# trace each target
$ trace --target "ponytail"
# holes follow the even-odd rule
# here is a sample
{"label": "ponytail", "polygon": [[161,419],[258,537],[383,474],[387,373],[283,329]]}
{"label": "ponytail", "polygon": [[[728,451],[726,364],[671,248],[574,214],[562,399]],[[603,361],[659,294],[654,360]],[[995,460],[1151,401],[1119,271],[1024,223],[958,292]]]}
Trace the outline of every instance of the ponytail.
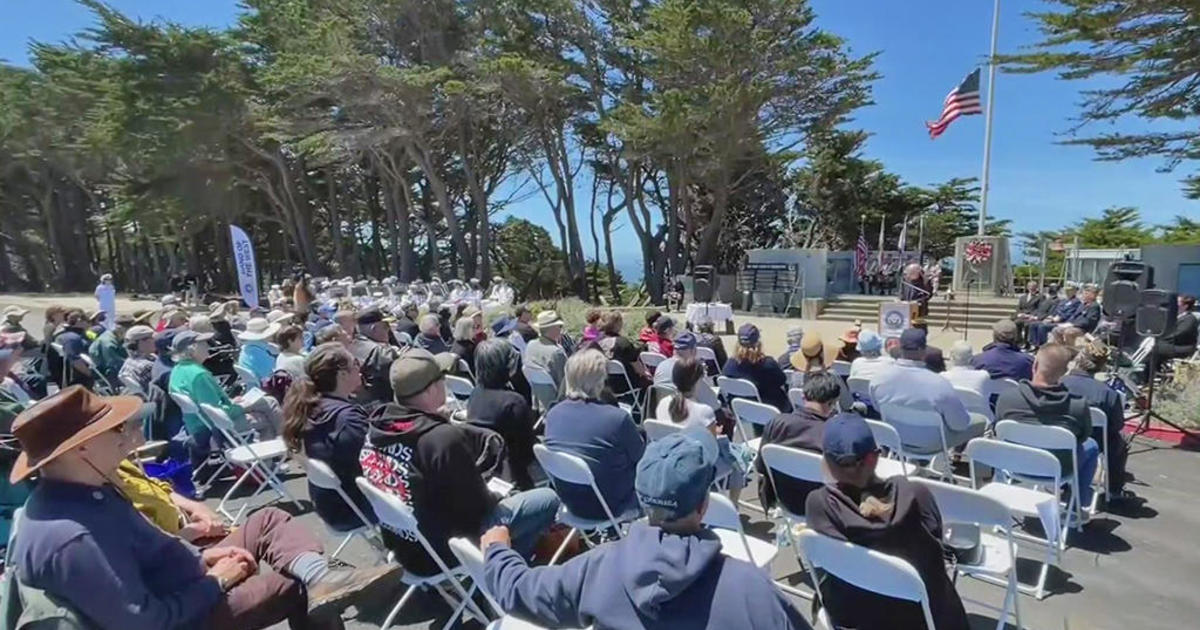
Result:
{"label": "ponytail", "polygon": [[688,416],[688,411],[685,394],[681,392],[676,392],[670,400],[669,409],[669,414],[672,421],[676,423],[680,423],[686,420]]}
{"label": "ponytail", "polygon": [[687,397],[693,394],[697,384],[705,375],[705,368],[703,363],[692,357],[676,359],[672,371],[672,381],[678,391],[672,396],[669,407],[669,413],[673,421],[677,423],[684,421],[688,418]]}
{"label": "ponytail", "polygon": [[291,452],[298,453],[302,451],[302,437],[307,427],[310,415],[320,401],[320,396],[313,381],[306,375],[293,382],[288,389],[284,399],[282,437],[287,447]]}

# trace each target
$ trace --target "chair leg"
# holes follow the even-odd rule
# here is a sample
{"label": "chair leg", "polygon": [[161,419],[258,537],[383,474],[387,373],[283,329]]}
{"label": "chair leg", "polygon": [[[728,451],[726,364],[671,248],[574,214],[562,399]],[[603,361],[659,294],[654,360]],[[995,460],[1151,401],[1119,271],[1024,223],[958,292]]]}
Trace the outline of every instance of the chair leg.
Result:
{"label": "chair leg", "polygon": [[408,588],[405,593],[389,613],[379,630],[387,630],[405,604],[418,587],[414,585]]}
{"label": "chair leg", "polygon": [[342,541],[339,545],[328,558],[330,560],[334,560],[339,555],[354,536],[356,532],[351,532],[344,537]]}
{"label": "chair leg", "polygon": [[253,468],[253,466],[242,473],[229,489],[218,504],[217,511],[230,519],[233,523],[237,522],[236,518],[225,509],[225,505],[236,491],[250,475]]}
{"label": "chair leg", "polygon": [[562,554],[578,532],[578,529],[572,528],[558,549],[552,557],[547,566],[553,566],[560,558]]}
{"label": "chair leg", "polygon": [[1023,630],[1020,613],[1020,595],[1018,587],[1015,565],[1010,572],[1010,576],[1012,583],[1012,595],[1013,615],[1016,622],[1017,630]]}

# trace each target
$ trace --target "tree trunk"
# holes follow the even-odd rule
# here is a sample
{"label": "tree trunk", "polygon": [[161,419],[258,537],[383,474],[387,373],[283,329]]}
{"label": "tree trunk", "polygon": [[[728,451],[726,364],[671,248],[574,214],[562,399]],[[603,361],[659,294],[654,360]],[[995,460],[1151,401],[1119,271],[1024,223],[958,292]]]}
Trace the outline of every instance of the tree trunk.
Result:
{"label": "tree trunk", "polygon": [[[452,244],[459,258],[466,259],[466,275],[475,277],[476,273],[474,262],[468,258],[468,249],[465,237],[459,224],[444,181],[432,163],[427,151],[411,142],[406,144],[406,150],[409,156],[417,165],[425,176],[427,182],[435,197],[439,212],[446,221]],[[461,274],[455,263],[451,270],[451,274],[457,277]]]}
{"label": "tree trunk", "polygon": [[718,169],[719,175],[713,183],[713,211],[708,223],[703,229],[694,264],[700,265],[715,264],[717,248],[719,244],[720,230],[727,210],[730,193],[728,172],[724,169]]}
{"label": "tree trunk", "polygon": [[353,269],[354,265],[346,259],[342,233],[342,223],[340,211],[338,206],[336,172],[328,167],[325,172],[327,188],[327,206],[329,217],[329,231],[334,253],[334,258],[338,266],[337,273],[343,273],[349,269]]}

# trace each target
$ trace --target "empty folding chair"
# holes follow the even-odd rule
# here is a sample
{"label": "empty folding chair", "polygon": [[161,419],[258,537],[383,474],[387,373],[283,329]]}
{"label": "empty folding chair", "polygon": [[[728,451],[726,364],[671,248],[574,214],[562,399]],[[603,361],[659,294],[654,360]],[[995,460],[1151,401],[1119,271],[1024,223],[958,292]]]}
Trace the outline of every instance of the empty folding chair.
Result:
{"label": "empty folding chair", "polygon": [[[1068,452],[1070,467],[1067,472],[1062,472],[1059,486],[1052,486],[1058,492],[1063,484],[1070,488],[1070,496],[1066,509],[1075,529],[1081,529],[1083,507],[1080,503],[1080,489],[1083,483],[1091,484],[1093,479],[1079,480],[1078,475],[1079,465],[1076,448],[1076,439],[1073,433],[1064,427],[1009,420],[1002,420],[996,424],[995,431],[997,439],[1053,452]],[[1048,479],[1044,476],[1023,474],[1019,472],[1012,473],[1016,479],[1037,485],[1046,483]]]}
{"label": "empty folding chair", "polygon": [[[1015,538],[1043,546],[1046,551],[1037,583],[1033,586],[1018,583],[1018,589],[1042,600],[1049,566],[1060,564],[1067,534],[1066,521],[1062,518],[1057,488],[1061,482],[1061,465],[1053,455],[1043,449],[987,438],[975,438],[967,444],[966,453],[969,457],[973,486],[983,494],[1000,502],[1017,518],[1039,518],[1047,537],[1041,539],[1026,532],[1014,533]],[[976,465],[988,466],[994,469],[995,475],[991,481],[983,485],[976,471]],[[1017,485],[1011,482],[1017,475],[1047,479],[1045,484]]]}
{"label": "empty folding chair", "polygon": [[345,535],[333,553],[328,556],[331,560],[337,557],[345,547],[355,536],[359,536],[376,550],[384,551],[382,540],[377,529],[348,495],[342,487],[339,479],[329,465],[322,461],[304,456],[298,458],[304,465],[309,483],[316,487],[336,492],[341,499],[354,513],[360,525],[348,530],[335,529],[326,523],[327,528],[336,536]]}
{"label": "empty folding chair", "polygon": [[777,546],[769,542],[745,535],[738,511],[730,499],[718,493],[710,492],[708,505],[702,521],[721,539],[722,553],[728,556],[748,562],[767,571],[779,550]]}
{"label": "empty folding chair", "polygon": [[630,398],[632,402],[631,409],[641,408],[641,419],[646,416],[645,410],[642,406],[642,391],[634,387],[631,379],[624,366],[621,362],[609,359],[606,366],[607,375],[611,377],[617,377],[624,385],[624,389],[612,392],[618,399],[626,397]]}
{"label": "empty folding chair", "polygon": [[[858,588],[884,596],[914,602],[920,605],[928,630],[935,630],[927,591],[919,573],[907,561],[847,542],[826,537],[812,530],[805,530],[798,535],[798,542],[802,555],[807,559],[814,584],[819,584],[816,569],[821,569]],[[820,615],[822,621],[827,628],[840,627],[838,622],[822,604]],[[819,587],[817,593],[820,598]]]}
{"label": "empty folding chair", "polygon": [[[243,472],[222,498],[216,509],[236,524],[249,507],[254,498],[269,486],[281,497],[292,502],[298,508],[303,509],[302,505],[286,488],[278,476],[279,465],[288,458],[288,450],[282,438],[259,441],[249,441],[238,432],[233,422],[222,409],[208,404],[200,404],[201,418],[208,421],[232,446],[224,450],[224,458],[233,466],[244,468]],[[223,508],[239,487],[251,476],[259,478],[259,484],[251,496],[247,498],[236,515],[231,514]]]}
{"label": "empty folding chair", "polygon": [[958,573],[993,583],[1002,583],[1006,588],[1003,604],[997,609],[1000,613],[996,630],[1004,630],[1008,613],[1013,613],[1017,628],[1021,628],[1018,585],[1016,571],[1016,549],[1013,533],[1013,515],[1003,503],[977,490],[926,479],[914,479],[914,482],[925,486],[935,498],[944,526],[953,529],[957,526],[978,527],[978,558],[968,564],[960,559],[955,565]]}
{"label": "empty folding chair", "polygon": [[[454,613],[443,627],[443,630],[453,627],[464,608],[485,624],[488,618],[471,600],[460,581],[468,575],[466,569],[461,566],[450,569],[421,532],[413,510],[397,496],[379,489],[362,477],[358,477],[356,483],[372,507],[381,524],[385,524],[389,529],[406,538],[417,541],[439,569],[439,573],[428,576],[421,576],[407,570],[402,573],[400,581],[409,587],[390,612],[381,626],[381,630],[387,630],[415,591],[433,589],[454,609]],[[458,597],[458,602],[442,588],[448,584]]]}
{"label": "empty folding chair", "polygon": [[629,523],[641,516],[637,509],[618,516],[614,514],[596,484],[594,476],[587,463],[581,458],[572,454],[554,451],[541,444],[535,444],[533,448],[535,456],[550,480],[551,487],[555,487],[558,483],[567,483],[590,487],[603,510],[607,518],[599,520],[587,519],[574,515],[564,503],[561,507],[556,520],[572,529],[552,558],[549,564],[554,565],[576,534],[581,535],[590,542],[589,534],[611,529],[616,532],[618,538],[623,537],[622,525]]}

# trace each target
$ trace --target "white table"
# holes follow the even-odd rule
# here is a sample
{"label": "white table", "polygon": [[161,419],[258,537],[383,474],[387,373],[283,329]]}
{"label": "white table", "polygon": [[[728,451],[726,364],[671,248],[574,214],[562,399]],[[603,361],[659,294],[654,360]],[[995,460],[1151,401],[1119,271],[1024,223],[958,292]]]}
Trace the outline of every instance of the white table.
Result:
{"label": "white table", "polygon": [[719,328],[722,322],[727,322],[733,320],[733,310],[731,305],[727,303],[712,302],[710,303],[692,303],[687,305],[686,312],[686,320],[693,325],[697,325],[702,321],[706,319],[710,320],[714,323],[714,327]]}

